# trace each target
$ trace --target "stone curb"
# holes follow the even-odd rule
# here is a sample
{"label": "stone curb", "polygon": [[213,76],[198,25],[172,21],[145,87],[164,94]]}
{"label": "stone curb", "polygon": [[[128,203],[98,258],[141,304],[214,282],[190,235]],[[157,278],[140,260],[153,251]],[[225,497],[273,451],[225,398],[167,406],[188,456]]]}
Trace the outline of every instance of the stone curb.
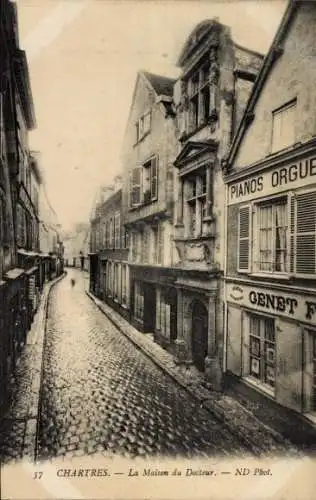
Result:
{"label": "stone curb", "polygon": [[[201,406],[209,412],[245,445],[255,456],[262,456],[263,452],[258,441],[258,437],[253,439],[246,435],[242,426],[237,427],[233,421],[225,415],[225,410],[219,406],[210,393],[202,387],[198,388],[192,388],[176,370],[166,366],[166,363],[157,357],[150,347],[146,340],[142,342],[135,335],[122,325],[123,321],[128,322],[122,317],[116,317],[120,313],[106,311],[101,301],[90,292],[86,290],[86,293],[99,309],[115,326],[153,361],[158,367],[164,371],[192,396],[199,402]],[[276,444],[281,443],[285,444],[288,442],[279,433],[264,424],[247,410],[238,403],[240,409],[244,414],[249,416],[255,423],[267,432],[276,440]],[[129,324],[125,326],[132,327]]]}
{"label": "stone curb", "polygon": [[40,406],[40,397],[43,369],[43,356],[44,342],[46,330],[46,325],[47,311],[50,293],[53,287],[67,275],[64,273],[51,282],[47,283],[48,287],[44,291],[36,319],[36,329],[32,341],[28,343],[32,345],[39,351],[35,355],[40,358],[39,366],[34,366],[33,371],[30,389],[30,394],[32,398],[32,404],[29,410],[26,425],[23,448],[23,457],[29,457],[34,463],[36,459],[37,443],[37,433],[39,420]]}

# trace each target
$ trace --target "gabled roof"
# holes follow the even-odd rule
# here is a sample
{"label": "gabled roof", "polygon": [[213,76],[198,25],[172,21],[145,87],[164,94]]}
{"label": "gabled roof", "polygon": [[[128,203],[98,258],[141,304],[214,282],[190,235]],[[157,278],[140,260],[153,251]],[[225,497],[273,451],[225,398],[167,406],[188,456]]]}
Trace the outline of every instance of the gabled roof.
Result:
{"label": "gabled roof", "polygon": [[174,79],[150,73],[146,71],[141,71],[141,72],[147,79],[151,85],[158,96],[163,95],[171,97],[173,96],[173,88],[176,81],[176,79]]}
{"label": "gabled roof", "polygon": [[264,60],[260,71],[256,79],[251,93],[244,113],[226,158],[223,162],[223,166],[225,169],[229,169],[237,153],[245,132],[252,121],[254,117],[254,109],[269,74],[273,67],[274,62],[283,54],[283,43],[287,35],[289,26],[298,8],[301,4],[310,2],[310,0],[289,0],[287,7],[270,48]]}

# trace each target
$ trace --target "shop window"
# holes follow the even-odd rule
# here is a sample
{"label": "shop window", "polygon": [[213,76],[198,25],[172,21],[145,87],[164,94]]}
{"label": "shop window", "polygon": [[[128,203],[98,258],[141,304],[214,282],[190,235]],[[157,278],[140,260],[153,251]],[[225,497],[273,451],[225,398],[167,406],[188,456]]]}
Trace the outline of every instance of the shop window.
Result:
{"label": "shop window", "polygon": [[296,104],[296,100],[287,104],[281,108],[273,112],[272,119],[272,152],[279,151],[295,143],[295,126]]}
{"label": "shop window", "polygon": [[312,337],[312,360],[313,370],[312,389],[312,411],[316,412],[316,337],[314,334]]}
{"label": "shop window", "polygon": [[128,277],[127,272],[127,266],[126,264],[122,264],[121,269],[121,301],[122,305],[127,306],[127,288],[128,290],[127,281]]}
{"label": "shop window", "polygon": [[159,265],[163,264],[164,260],[164,235],[162,223],[161,222],[156,225],[152,227],[152,249],[151,258],[152,256],[151,262],[155,264]]}
{"label": "shop window", "polygon": [[143,320],[144,312],[144,302],[143,287],[141,283],[137,282],[135,282],[134,307],[134,313],[136,318],[142,320]]}
{"label": "shop window", "polygon": [[275,388],[275,327],[273,319],[257,315],[250,314],[249,319],[249,374],[258,381],[269,386],[271,388]]}

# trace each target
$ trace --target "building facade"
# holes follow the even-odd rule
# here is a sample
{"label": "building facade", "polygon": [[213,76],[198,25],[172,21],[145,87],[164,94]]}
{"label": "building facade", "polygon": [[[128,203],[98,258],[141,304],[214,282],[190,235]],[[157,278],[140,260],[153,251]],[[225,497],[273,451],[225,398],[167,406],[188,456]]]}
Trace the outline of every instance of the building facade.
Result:
{"label": "building facade", "polygon": [[122,217],[122,189],[114,191],[111,188],[107,191],[109,194],[108,198],[103,199],[96,207],[95,216],[92,221],[91,240],[91,254],[90,279],[91,291],[128,319],[129,319],[130,298],[130,286],[128,256],[128,248],[129,244],[127,231],[124,227],[124,221]]}
{"label": "building facade", "polygon": [[138,72],[123,147],[123,172],[122,207],[124,222],[130,241],[128,258],[130,274],[130,300],[131,321],[134,326],[145,333],[152,333],[161,344],[172,349],[177,336],[177,295],[174,286],[175,277],[174,270],[173,231],[174,203],[174,174],[173,163],[175,159],[177,148],[175,113],[173,105],[173,92],[175,80],[146,72]]}
{"label": "building facade", "polygon": [[75,267],[85,271],[89,271],[89,260],[90,238],[90,223],[80,223],[75,225],[74,229],[70,232],[66,233],[63,240],[65,248],[65,257],[64,255],[65,264],[69,267]]}
{"label": "building facade", "polygon": [[225,191],[220,162],[227,152],[232,137],[240,120],[263,57],[259,54],[236,44],[232,39],[229,28],[214,19],[201,22],[192,32],[184,45],[178,61],[182,74],[174,89],[174,99],[177,115],[177,130],[179,142],[177,156],[174,162],[175,172],[175,211],[174,241],[176,249],[175,265],[177,272],[175,284],[177,292],[177,355],[179,360],[194,364],[214,386],[220,388],[222,381],[222,370],[224,319],[223,281],[224,261],[224,215]]}
{"label": "building facade", "polygon": [[230,383],[242,392],[278,404],[315,420],[316,410],[316,208],[316,127],[315,114],[316,94],[315,85],[316,67],[310,62],[315,58],[316,42],[316,4],[306,1],[290,1],[252,93],[244,116],[227,159],[224,163],[227,187],[227,255],[225,287],[226,303],[226,372]]}
{"label": "building facade", "polygon": [[[5,409],[8,399],[8,378],[12,375],[20,352],[26,340],[26,334],[30,323],[28,278],[18,256],[18,234],[17,227],[19,223],[18,204],[23,196],[20,191],[23,168],[27,166],[28,170],[28,185],[30,190],[36,174],[31,166],[27,135],[35,126],[35,117],[26,56],[25,52],[20,49],[19,42],[16,4],[6,0],[1,0],[0,17],[1,56],[0,65],[0,120],[1,124],[0,197],[1,220],[0,239],[0,274],[1,285],[0,289],[1,315],[0,325],[1,337],[1,407]],[[25,192],[26,203],[33,207],[33,203]],[[35,237],[36,245],[39,241]]]}

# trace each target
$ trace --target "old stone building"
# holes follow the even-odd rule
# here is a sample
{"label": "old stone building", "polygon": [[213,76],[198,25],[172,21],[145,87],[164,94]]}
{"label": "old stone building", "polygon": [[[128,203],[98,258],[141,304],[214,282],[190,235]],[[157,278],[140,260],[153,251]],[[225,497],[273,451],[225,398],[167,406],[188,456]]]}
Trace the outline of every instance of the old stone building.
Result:
{"label": "old stone building", "polygon": [[177,355],[179,360],[194,364],[214,386],[221,388],[224,320],[223,293],[224,247],[224,208],[225,196],[220,161],[227,152],[232,137],[240,120],[253,84],[263,59],[261,55],[237,44],[232,40],[230,30],[216,19],[204,21],[197,25],[186,41],[179,57],[178,65],[183,72],[175,87],[174,96],[177,118],[179,146],[174,164],[176,177],[175,188],[175,221],[174,242],[177,250],[174,265],[178,274],[174,284],[177,291]]}
{"label": "old stone building", "polygon": [[128,258],[130,271],[130,299],[131,321],[141,331],[154,334],[156,339],[165,346],[172,346],[177,336],[177,296],[174,287],[173,221],[174,211],[173,180],[174,174],[173,163],[177,149],[175,113],[173,105],[173,89],[175,80],[140,70],[137,77],[132,103],[128,120],[122,154],[124,182],[122,192],[122,206],[125,226],[129,234],[130,245]]}
{"label": "old stone building", "polygon": [[290,1],[255,85],[239,128],[225,164],[227,191],[227,251],[226,284],[227,315],[226,370],[229,381],[239,393],[274,407],[274,419],[285,422],[281,405],[315,421],[316,409],[316,287],[316,124],[315,117],[316,91],[315,87],[316,67],[314,63],[316,47],[316,3],[307,1]]}
{"label": "old stone building", "polygon": [[17,210],[17,202],[19,197],[20,177],[23,165],[29,163],[30,156],[28,147],[27,134],[35,125],[34,109],[29,77],[27,59],[24,51],[20,49],[19,42],[16,5],[8,0],[1,0],[0,9],[0,38],[1,53],[0,64],[0,119],[1,123],[0,138],[0,208],[1,212],[0,223],[0,306],[1,356],[0,365],[2,386],[1,391],[1,407],[7,402],[6,395],[8,377],[12,374],[19,353],[25,341],[28,324],[27,303],[28,297],[27,278],[18,260],[16,242]]}
{"label": "old stone building", "polygon": [[94,217],[91,226],[91,238],[92,248],[90,270],[90,290],[125,317],[129,319],[130,291],[129,268],[128,263],[128,234],[124,226],[124,220],[122,216],[122,189],[113,189],[113,186],[107,186],[103,191],[102,200],[97,204]]}

